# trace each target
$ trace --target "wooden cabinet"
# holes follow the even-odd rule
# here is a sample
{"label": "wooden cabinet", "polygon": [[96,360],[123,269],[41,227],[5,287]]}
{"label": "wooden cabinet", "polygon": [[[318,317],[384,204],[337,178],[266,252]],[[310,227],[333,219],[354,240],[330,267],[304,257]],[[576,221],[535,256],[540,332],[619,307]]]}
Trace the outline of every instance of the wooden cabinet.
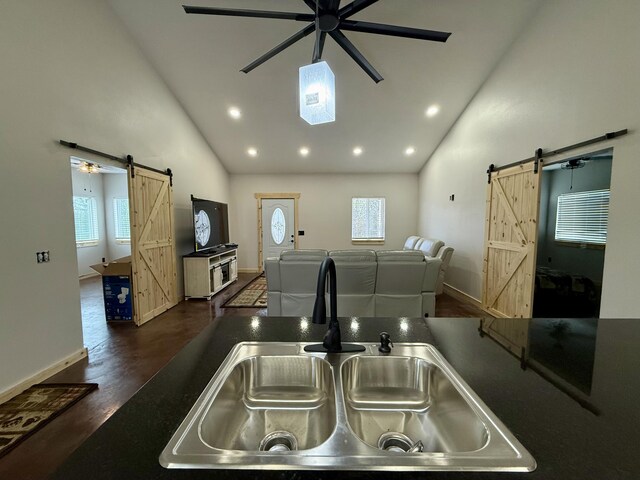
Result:
{"label": "wooden cabinet", "polygon": [[237,249],[232,249],[221,252],[207,254],[199,253],[191,254],[183,257],[184,275],[185,299],[196,298],[209,298],[232,283],[237,279]]}

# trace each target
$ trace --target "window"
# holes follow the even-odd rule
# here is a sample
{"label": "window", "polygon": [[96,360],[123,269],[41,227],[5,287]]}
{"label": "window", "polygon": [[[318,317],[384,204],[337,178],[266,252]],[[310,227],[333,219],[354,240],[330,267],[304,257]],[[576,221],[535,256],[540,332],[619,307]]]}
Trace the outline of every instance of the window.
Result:
{"label": "window", "polygon": [[77,246],[87,246],[96,245],[99,239],[98,232],[97,207],[95,198],[89,197],[73,196],[73,204],[75,228],[76,242]]}
{"label": "window", "polygon": [[600,245],[606,245],[607,233],[610,189],[598,190],[564,194],[558,196],[555,238],[556,241],[585,244]]}
{"label": "window", "polygon": [[385,236],[385,198],[358,198],[352,198],[352,242],[384,242]]}
{"label": "window", "polygon": [[130,242],[130,232],[129,209],[129,205],[128,198],[113,198],[113,207],[115,231],[115,235],[116,241],[123,243]]}

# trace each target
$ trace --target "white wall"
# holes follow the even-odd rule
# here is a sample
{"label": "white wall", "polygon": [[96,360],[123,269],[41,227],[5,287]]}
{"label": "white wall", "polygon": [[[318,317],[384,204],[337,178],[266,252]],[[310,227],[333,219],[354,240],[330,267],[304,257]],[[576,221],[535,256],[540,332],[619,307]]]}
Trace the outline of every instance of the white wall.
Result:
{"label": "white wall", "polygon": [[[402,249],[406,237],[416,233],[417,206],[416,202],[418,191],[417,174],[354,174],[340,175],[314,174],[310,175],[231,175],[230,228],[231,241],[239,244],[239,269],[258,269],[258,248],[257,203],[254,193],[300,193],[299,206],[299,229],[305,231],[305,235],[299,237],[299,248],[342,249],[360,248],[365,249]],[[386,198],[386,244],[373,246],[351,245],[351,200],[352,196],[381,196]]]}
{"label": "white wall", "polygon": [[[640,190],[636,187],[640,174],[640,140],[638,135],[640,104],[640,30],[636,27],[640,14],[640,2],[633,0],[606,2],[598,0],[547,1],[480,90],[420,173],[419,233],[423,235],[441,238],[456,249],[445,281],[475,298],[480,298],[486,189],[486,171],[489,164],[502,165],[532,156],[536,148],[553,149],[624,128],[631,130],[627,137],[570,152],[570,156],[614,146],[608,243],[606,251],[601,317],[638,317],[637,298],[640,294],[640,255],[635,254],[640,233]],[[447,200],[451,192],[456,194],[454,203]]]}
{"label": "white wall", "polygon": [[[144,58],[119,21],[103,1],[59,0],[53,2],[34,0],[3,0],[0,17],[0,64],[2,68],[0,87],[0,156],[2,164],[0,179],[0,265],[0,392],[79,350],[83,347],[71,196],[72,192],[69,157],[74,152],[59,145],[57,139],[66,139],[117,155],[132,154],[136,161],[158,168],[172,167],[174,174],[174,197],[176,208],[176,230],[179,255],[191,250],[190,193],[209,198],[213,190],[222,201],[228,197],[228,174],[163,82]],[[51,254],[51,263],[37,264],[35,252],[48,249]]]}
{"label": "white wall", "polygon": [[128,187],[126,171],[122,174],[103,174],[104,196],[106,233],[107,255],[109,260],[115,260],[127,256],[131,254],[131,243],[120,243],[115,240],[115,224],[113,204],[114,198],[128,198]]}
{"label": "white wall", "polygon": [[73,196],[78,196],[91,197],[95,199],[97,211],[98,229],[98,241],[96,245],[76,247],[78,271],[78,276],[88,275],[96,272],[90,266],[101,262],[103,258],[108,256],[107,238],[105,220],[105,204],[103,182],[103,174],[89,174],[70,167],[71,172]]}

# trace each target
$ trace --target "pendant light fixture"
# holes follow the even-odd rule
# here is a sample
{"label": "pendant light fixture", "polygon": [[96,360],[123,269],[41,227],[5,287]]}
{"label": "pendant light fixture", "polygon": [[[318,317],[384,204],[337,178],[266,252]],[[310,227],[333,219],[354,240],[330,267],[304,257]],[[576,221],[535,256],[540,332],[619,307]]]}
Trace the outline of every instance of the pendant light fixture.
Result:
{"label": "pendant light fixture", "polygon": [[326,61],[319,61],[299,68],[299,98],[300,116],[311,125],[326,123],[335,121],[335,77]]}

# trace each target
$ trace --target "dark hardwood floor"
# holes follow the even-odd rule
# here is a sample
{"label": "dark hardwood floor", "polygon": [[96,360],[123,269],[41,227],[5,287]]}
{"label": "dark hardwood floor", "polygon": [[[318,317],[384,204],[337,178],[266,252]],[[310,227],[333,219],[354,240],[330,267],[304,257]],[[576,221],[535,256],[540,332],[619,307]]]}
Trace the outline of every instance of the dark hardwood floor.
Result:
{"label": "dark hardwood floor", "polygon": [[[210,301],[192,300],[184,302],[139,328],[131,324],[105,323],[100,276],[83,280],[81,286],[84,343],[89,351],[89,358],[75,364],[47,380],[52,383],[79,382],[95,382],[100,388],[62,414],[0,459],[0,479],[45,479],[84,441],[180,350],[206,326],[222,316],[239,316],[266,315],[266,309],[238,308],[222,308],[223,304],[254,278],[256,274],[240,274],[237,282],[218,294]],[[482,311],[446,295],[440,295],[436,303],[436,317],[483,317]]]}

